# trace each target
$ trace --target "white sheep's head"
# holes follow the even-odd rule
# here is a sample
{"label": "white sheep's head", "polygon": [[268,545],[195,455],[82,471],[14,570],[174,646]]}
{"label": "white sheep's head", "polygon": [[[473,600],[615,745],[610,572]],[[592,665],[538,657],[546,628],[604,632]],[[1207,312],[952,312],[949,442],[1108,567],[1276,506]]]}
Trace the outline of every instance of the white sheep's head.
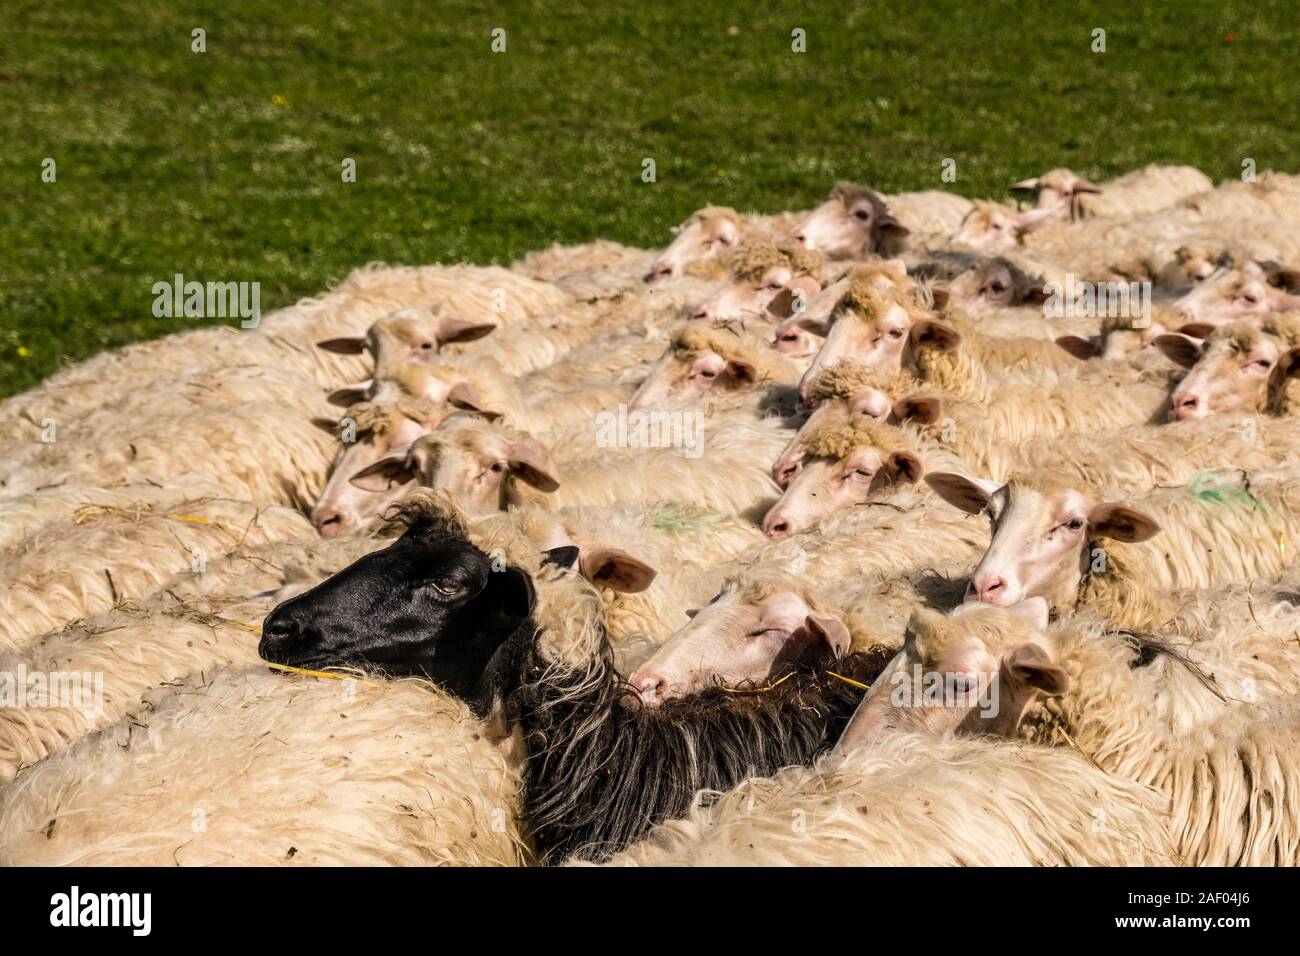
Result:
{"label": "white sheep's head", "polygon": [[829,197],[804,218],[792,232],[792,237],[806,248],[820,252],[830,259],[857,258],[868,255],[894,255],[903,249],[908,232],[892,215],[883,199],[871,189],[848,183],[839,183],[832,191]]}
{"label": "white sheep's head", "polygon": [[953,733],[1013,736],[1024,714],[1040,697],[1064,695],[1070,684],[1066,671],[1059,665],[1055,640],[1047,633],[1048,607],[1040,597],[1004,608],[966,604],[946,616],[924,607],[914,611],[906,629],[903,648],[878,677],[850,721],[836,748],[841,750],[868,746],[898,732],[938,735]]}
{"label": "white sheep's head", "polygon": [[781,538],[814,528],[827,517],[862,504],[901,484],[913,484],[920,480],[924,470],[921,460],[902,431],[865,418],[827,422],[800,438],[800,464],[793,476],[788,478],[783,494],[763,518],[763,531],[769,538]]}
{"label": "white sheep's head", "polygon": [[1049,475],[1014,477],[1005,483],[948,472],[934,472],[925,477],[927,484],[947,502],[970,514],[987,514],[993,529],[990,544],[971,577],[965,599],[1005,607],[1035,596],[1045,598],[1054,608],[1072,608],[1083,573],[1092,557],[1088,552],[1089,542],[1102,537],[1124,542],[1145,541],[1159,532],[1159,525],[1147,515],[1121,504],[1099,501],[1094,493]]}
{"label": "white sheep's head", "polygon": [[840,657],[849,651],[850,636],[840,618],[815,608],[795,587],[742,587],[731,584],[702,609],[688,613],[692,619],[676,632],[628,679],[642,704],[653,707],[671,698],[686,695],[716,684],[734,688],[762,683],[782,667],[810,656]]}
{"label": "white sheep's head", "polygon": [[682,276],[690,265],[718,259],[740,243],[744,237],[744,224],[735,210],[722,207],[707,207],[695,213],[674,230],[674,238],[655,261],[645,279],[648,284]]}

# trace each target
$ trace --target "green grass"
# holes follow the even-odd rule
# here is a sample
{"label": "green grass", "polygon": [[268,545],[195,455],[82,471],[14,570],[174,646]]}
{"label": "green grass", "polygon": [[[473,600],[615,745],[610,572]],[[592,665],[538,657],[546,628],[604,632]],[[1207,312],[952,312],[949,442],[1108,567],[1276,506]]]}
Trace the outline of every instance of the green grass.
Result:
{"label": "green grass", "polygon": [[[1244,156],[1263,168],[1292,169],[1300,141],[1293,110],[1300,20],[1287,4],[1134,2],[862,4],[851,14],[784,3],[730,13],[735,4],[618,2],[580,4],[253,0],[200,3],[10,0],[0,20],[0,395],[27,388],[60,366],[107,348],[198,323],[153,318],[151,285],[178,272],[193,280],[260,280],[264,310],[318,291],[364,262],[508,261],[545,244],[606,237],[634,244],[662,245],[669,227],[708,202],[766,211],[811,207],[838,177],[863,181],[888,191],[939,187],[942,159],[957,161],[957,192],[1003,196],[1005,184],[1059,164],[1103,178],[1148,162],[1190,162],[1217,179],[1239,175]],[[490,52],[490,30],[507,29],[507,53]],[[1090,52],[1092,28],[1107,29],[1107,53]],[[207,53],[189,50],[194,27],[207,30]],[[44,157],[57,160],[57,183],[39,180]],[[658,182],[640,181],[644,157],[656,159]],[[807,30],[807,53],[792,53],[793,28]],[[358,182],[343,183],[340,162],[356,159]]]}

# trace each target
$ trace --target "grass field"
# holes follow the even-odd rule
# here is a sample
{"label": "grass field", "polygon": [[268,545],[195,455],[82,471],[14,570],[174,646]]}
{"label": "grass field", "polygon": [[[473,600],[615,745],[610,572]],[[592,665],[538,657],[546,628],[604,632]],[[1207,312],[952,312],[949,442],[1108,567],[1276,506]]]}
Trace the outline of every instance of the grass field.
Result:
{"label": "grass field", "polygon": [[[152,316],[152,283],[180,274],[202,281],[260,280],[264,311],[322,289],[363,262],[508,261],[552,241],[579,242],[599,237],[660,246],[669,226],[708,201],[761,211],[810,207],[841,177],[889,191],[939,187],[942,160],[957,160],[957,192],[1002,196],[1007,183],[1058,164],[1103,178],[1148,162],[1190,162],[1217,179],[1239,175],[1246,156],[1264,168],[1295,169],[1300,137],[1294,112],[1300,21],[1291,4],[1137,2],[860,4],[853,13],[780,4],[741,11],[717,2],[478,3],[258,0],[223,3],[9,0],[0,17],[0,396],[24,389],[59,367],[102,349],[184,328],[195,321]],[[206,53],[191,52],[191,30],[206,29]],[[1106,53],[1091,52],[1093,28],[1106,29]],[[807,53],[791,52],[793,29],[806,30]],[[490,32],[506,29],[506,52],[492,53]],[[42,160],[56,160],[57,181],[41,182]],[[657,182],[640,180],[646,157],[657,162]],[[356,160],[356,183],[342,180],[343,159]]]}

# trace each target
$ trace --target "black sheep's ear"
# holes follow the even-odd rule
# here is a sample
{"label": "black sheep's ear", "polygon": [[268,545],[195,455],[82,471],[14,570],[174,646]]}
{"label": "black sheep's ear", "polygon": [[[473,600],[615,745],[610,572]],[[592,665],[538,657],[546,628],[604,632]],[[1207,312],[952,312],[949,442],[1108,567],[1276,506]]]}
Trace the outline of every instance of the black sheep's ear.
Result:
{"label": "black sheep's ear", "polygon": [[544,552],[545,556],[542,561],[542,565],[551,565],[562,568],[572,568],[578,560],[580,547],[570,545],[549,549]]}

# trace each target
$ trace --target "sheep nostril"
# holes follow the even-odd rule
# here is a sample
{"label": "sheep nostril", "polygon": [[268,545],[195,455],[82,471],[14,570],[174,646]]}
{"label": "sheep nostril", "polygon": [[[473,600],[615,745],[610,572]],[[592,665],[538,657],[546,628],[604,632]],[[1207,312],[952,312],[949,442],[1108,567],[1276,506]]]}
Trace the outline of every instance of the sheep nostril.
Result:
{"label": "sheep nostril", "polygon": [[323,537],[331,537],[339,534],[342,530],[344,524],[342,514],[338,512],[332,512],[321,516],[316,523],[317,530]]}

